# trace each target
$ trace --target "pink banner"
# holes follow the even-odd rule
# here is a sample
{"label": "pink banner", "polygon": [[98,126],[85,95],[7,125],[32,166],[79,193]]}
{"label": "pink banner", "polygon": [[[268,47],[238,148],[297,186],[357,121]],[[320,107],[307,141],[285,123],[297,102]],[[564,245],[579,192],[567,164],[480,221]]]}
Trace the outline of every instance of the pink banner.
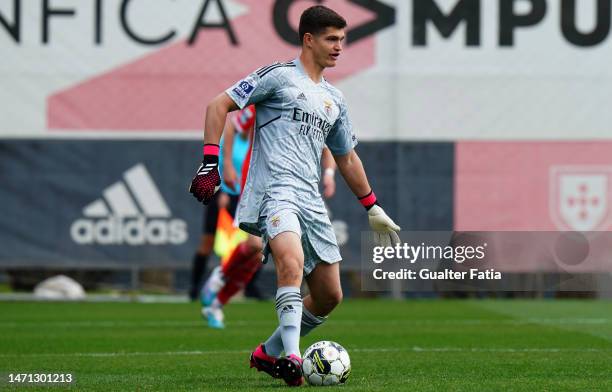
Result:
{"label": "pink banner", "polygon": [[610,209],[612,190],[612,141],[595,142],[460,142],[456,144],[455,167],[455,196],[454,215],[455,229],[463,231],[478,231],[493,230],[500,231],[555,230],[600,231],[609,230],[612,226],[612,215]]}
{"label": "pink banner", "polygon": [[[189,130],[202,128],[205,105],[218,94],[258,68],[279,61],[289,61],[298,56],[300,48],[292,46],[283,41],[274,30],[272,0],[240,0],[250,9],[247,13],[233,20],[232,25],[239,43],[232,45],[225,30],[221,29],[202,31],[193,46],[188,46],[186,40],[164,47],[153,53],[53,94],[47,100],[47,124],[49,129],[87,130]],[[355,43],[344,53],[337,67],[330,70],[326,75],[333,83],[366,69],[374,64],[374,35]],[[328,3],[346,17],[350,26],[356,26],[372,18],[372,14],[362,7],[335,0]],[[306,2],[290,9],[290,19],[296,27],[301,11],[311,4]]]}

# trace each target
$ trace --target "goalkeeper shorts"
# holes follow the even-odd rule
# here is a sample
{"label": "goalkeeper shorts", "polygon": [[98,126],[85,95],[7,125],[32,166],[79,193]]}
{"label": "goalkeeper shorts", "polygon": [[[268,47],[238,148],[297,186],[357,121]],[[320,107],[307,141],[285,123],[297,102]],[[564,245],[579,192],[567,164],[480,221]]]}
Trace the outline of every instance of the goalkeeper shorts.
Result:
{"label": "goalkeeper shorts", "polygon": [[301,209],[289,201],[280,201],[267,197],[264,198],[258,223],[258,228],[262,235],[264,250],[264,257],[263,262],[265,263],[272,257],[269,242],[283,232],[294,232],[300,237],[304,255],[304,275],[308,275],[320,261],[332,264],[341,261],[341,256],[332,225],[326,212],[316,212],[305,209]]}

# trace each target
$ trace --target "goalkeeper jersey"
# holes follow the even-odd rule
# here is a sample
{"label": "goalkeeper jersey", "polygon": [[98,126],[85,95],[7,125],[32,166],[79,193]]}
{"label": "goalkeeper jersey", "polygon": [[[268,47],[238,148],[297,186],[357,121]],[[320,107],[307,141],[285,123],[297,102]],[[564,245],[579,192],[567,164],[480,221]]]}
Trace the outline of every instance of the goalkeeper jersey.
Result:
{"label": "goalkeeper jersey", "polygon": [[241,109],[255,103],[256,113],[255,131],[249,173],[238,208],[237,219],[241,228],[254,234],[259,234],[256,225],[263,196],[290,202],[300,209],[305,208],[311,211],[325,213],[326,209],[318,189],[321,171],[320,164],[322,150],[326,144],[334,156],[348,154],[357,143],[347,111],[347,107],[342,93],[324,79],[315,84],[306,73],[300,61],[297,59],[287,63],[277,63],[258,69],[225,91]]}

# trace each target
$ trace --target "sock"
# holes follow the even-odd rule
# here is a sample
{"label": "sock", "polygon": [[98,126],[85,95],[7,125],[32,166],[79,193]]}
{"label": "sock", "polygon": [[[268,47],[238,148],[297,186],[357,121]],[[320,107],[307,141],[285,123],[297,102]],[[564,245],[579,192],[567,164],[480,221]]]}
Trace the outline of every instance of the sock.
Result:
{"label": "sock", "polygon": [[221,289],[225,283],[224,276],[220,266],[216,266],[212,271],[206,282],[202,288],[203,291],[208,291],[212,293],[218,293]]}
{"label": "sock", "polygon": [[327,317],[316,316],[311,313],[306,307],[303,307],[302,313],[301,324],[301,333],[300,331],[301,336],[305,336],[309,333],[314,329],[319,326],[326,321]]}
{"label": "sock", "polygon": [[[305,336],[315,328],[319,326],[326,321],[327,317],[315,316],[305,307],[303,307],[301,321],[300,336]],[[281,336],[281,329],[279,326],[264,344],[267,354],[279,358],[283,350],[283,344]]]}
{"label": "sock", "polygon": [[277,327],[277,328],[269,338],[264,343],[265,350],[267,354],[276,358],[280,357],[284,349],[282,340],[281,335],[281,327]]}
{"label": "sock", "polygon": [[189,292],[190,297],[193,299],[197,298],[197,294],[199,293],[202,279],[205,268],[206,269],[208,258],[210,256],[196,253],[193,258],[192,266],[191,281],[191,286]]}
{"label": "sock", "polygon": [[243,289],[263,264],[261,262],[261,254],[257,253],[257,254],[246,259],[239,260],[239,263],[234,262],[236,265],[230,271],[233,275],[227,278],[225,284],[218,294],[218,298],[222,304],[226,304],[232,296],[233,296],[239,291]]}
{"label": "sock", "polygon": [[223,306],[242,288],[238,281],[232,280],[228,280],[218,293],[217,299]]}
{"label": "sock", "polygon": [[215,298],[211,304],[211,307],[214,308],[222,308],[224,304],[221,303],[218,298]]}
{"label": "sock", "polygon": [[299,287],[284,286],[278,288],[276,296],[276,307],[283,346],[286,355],[296,355],[301,358],[299,346],[301,317],[303,305]]}
{"label": "sock", "polygon": [[221,289],[225,283],[222,271],[221,266],[216,266],[213,270],[210,275],[210,276],[202,288],[200,297],[202,306],[205,308],[207,307],[220,308],[224,305],[219,302],[218,298],[218,294]]}

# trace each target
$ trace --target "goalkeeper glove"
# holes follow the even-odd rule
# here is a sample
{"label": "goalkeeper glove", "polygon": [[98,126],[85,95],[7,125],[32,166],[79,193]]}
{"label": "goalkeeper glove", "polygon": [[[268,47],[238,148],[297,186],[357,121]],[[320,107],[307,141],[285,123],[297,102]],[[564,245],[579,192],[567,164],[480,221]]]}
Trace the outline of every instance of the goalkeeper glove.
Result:
{"label": "goalkeeper glove", "polygon": [[397,232],[401,230],[399,226],[385,213],[378,203],[376,197],[372,191],[369,194],[359,199],[361,203],[368,211],[368,219],[370,227],[374,232],[374,239],[377,244],[383,246],[391,246],[400,242],[400,239]]}
{"label": "goalkeeper glove", "polygon": [[198,169],[191,183],[189,190],[198,201],[202,202],[206,205],[211,201],[216,193],[219,189],[221,184],[221,178],[218,170],[219,156],[219,146],[214,144],[204,144],[204,155],[202,163]]}

